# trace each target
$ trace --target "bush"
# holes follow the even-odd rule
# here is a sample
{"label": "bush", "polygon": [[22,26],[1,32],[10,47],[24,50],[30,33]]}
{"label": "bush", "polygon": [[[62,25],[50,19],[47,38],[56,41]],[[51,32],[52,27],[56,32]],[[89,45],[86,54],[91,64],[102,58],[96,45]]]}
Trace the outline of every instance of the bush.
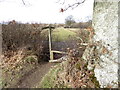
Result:
{"label": "bush", "polygon": [[[5,25],[7,24],[3,24],[2,26],[2,30],[3,44],[2,42],[3,46],[2,44],[3,54],[4,54],[8,57],[12,55],[12,52],[14,52],[21,48],[25,47],[26,50],[32,50],[32,53],[33,51],[35,55],[39,57],[37,58],[41,58],[43,54],[49,53],[48,52],[48,39],[41,35],[41,28],[40,30],[41,26],[39,24],[35,26],[36,25],[31,24],[27,24],[13,23],[8,23],[10,24]],[[9,54],[8,56],[8,52],[10,52]]]}

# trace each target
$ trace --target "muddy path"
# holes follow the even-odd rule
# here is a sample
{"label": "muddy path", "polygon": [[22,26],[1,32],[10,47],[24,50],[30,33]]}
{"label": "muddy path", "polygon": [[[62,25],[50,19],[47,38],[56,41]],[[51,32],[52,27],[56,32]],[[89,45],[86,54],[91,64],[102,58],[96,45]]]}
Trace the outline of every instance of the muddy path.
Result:
{"label": "muddy path", "polygon": [[41,83],[40,82],[44,76],[50,69],[51,67],[55,65],[55,63],[43,62],[39,64],[38,64],[35,69],[31,70],[30,72],[23,76],[19,82],[20,83],[16,83],[18,84],[12,87],[16,88],[33,88],[37,85],[39,84],[37,83]]}

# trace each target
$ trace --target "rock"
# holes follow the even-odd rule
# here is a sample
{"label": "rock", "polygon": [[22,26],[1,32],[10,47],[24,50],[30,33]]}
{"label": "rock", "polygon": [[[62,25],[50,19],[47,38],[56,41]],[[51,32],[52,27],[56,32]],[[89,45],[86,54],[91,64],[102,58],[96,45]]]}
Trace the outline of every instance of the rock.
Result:
{"label": "rock", "polygon": [[[94,37],[92,39],[94,44],[95,42],[96,44],[96,49],[95,49],[94,51],[93,47],[89,47],[86,49],[84,54],[83,57],[88,63],[88,68],[90,69],[94,69],[95,75],[101,86],[101,88],[104,88],[110,86],[114,88],[117,88],[118,86],[118,81],[120,77],[118,75],[119,72],[117,71],[120,71],[119,65],[119,61],[118,56],[119,58],[118,52],[119,54],[118,49],[120,46],[117,45],[119,44],[118,37],[119,39],[118,34],[120,34],[120,30],[118,24],[119,17],[118,19],[118,17],[120,13],[119,9],[119,7],[120,9],[118,0],[114,1],[106,0],[104,3],[103,0],[95,0],[94,6],[93,21],[93,26],[95,33]],[[92,59],[94,63],[91,63]],[[98,50],[97,52],[95,50],[96,50]],[[93,53],[95,52],[97,53]],[[94,56],[95,54],[95,58]]]}

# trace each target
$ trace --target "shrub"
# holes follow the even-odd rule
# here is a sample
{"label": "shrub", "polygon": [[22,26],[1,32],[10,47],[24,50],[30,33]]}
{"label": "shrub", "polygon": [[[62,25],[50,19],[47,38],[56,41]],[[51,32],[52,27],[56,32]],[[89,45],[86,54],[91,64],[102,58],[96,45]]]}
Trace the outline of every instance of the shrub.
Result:
{"label": "shrub", "polygon": [[[41,58],[43,54],[49,53],[48,52],[48,41],[46,37],[45,39],[45,37],[41,35],[41,28],[40,30],[41,26],[38,24],[39,25],[28,24],[12,23],[8,23],[10,24],[5,25],[7,24],[3,24],[2,27],[2,32],[3,42],[2,44],[3,54],[6,54],[6,56],[11,56],[12,54],[11,52],[14,52],[20,48],[26,47],[25,48],[25,49],[29,50],[33,50],[31,51],[35,53],[34,54],[38,56],[38,58]],[[9,55],[8,55],[8,51],[10,52]]]}

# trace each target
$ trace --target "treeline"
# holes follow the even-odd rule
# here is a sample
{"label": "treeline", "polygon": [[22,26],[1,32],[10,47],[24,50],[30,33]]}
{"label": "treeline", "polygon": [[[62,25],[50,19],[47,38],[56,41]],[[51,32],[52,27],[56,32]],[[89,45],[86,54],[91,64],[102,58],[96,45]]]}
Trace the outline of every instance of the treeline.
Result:
{"label": "treeline", "polygon": [[72,22],[71,24],[65,23],[65,26],[63,27],[68,28],[85,28],[92,27],[92,20],[90,20],[86,22]]}

